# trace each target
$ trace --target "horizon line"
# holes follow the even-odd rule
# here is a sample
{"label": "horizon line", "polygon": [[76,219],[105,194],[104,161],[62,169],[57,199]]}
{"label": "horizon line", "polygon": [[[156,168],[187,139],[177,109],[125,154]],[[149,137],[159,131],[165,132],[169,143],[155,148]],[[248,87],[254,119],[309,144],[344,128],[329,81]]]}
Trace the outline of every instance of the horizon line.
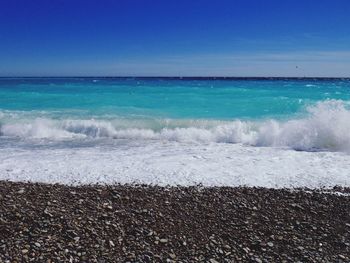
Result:
{"label": "horizon line", "polygon": [[321,77],[305,76],[301,77],[291,76],[141,76],[143,75],[137,76],[102,76],[104,75],[96,76],[78,76],[80,75],[72,76],[67,76],[61,75],[63,76],[0,76],[1,79],[10,78],[14,79],[15,78],[29,78],[27,79],[34,78],[130,78],[141,79],[141,78],[145,79],[149,78],[150,79],[157,79],[155,78],[162,79],[160,78],[169,79],[350,79],[350,76],[346,77]]}

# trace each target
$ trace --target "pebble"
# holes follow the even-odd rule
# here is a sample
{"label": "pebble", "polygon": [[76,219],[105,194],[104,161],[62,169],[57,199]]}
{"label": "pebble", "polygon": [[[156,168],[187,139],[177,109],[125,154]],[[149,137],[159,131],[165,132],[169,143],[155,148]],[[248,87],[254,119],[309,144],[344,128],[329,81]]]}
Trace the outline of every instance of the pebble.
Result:
{"label": "pebble", "polygon": [[41,247],[41,244],[37,242],[35,242],[34,245],[39,248]]}
{"label": "pebble", "polygon": [[22,194],[26,191],[23,189],[21,189],[17,191],[18,194]]}

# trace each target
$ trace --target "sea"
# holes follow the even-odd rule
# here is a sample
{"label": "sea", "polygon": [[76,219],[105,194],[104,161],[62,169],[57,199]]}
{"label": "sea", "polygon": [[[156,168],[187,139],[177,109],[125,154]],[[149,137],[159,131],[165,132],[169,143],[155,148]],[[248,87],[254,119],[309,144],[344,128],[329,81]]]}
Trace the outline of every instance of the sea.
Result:
{"label": "sea", "polygon": [[274,188],[331,188],[335,186],[350,187],[350,79],[272,78],[160,78],[130,77],[110,78],[77,77],[73,78],[0,78],[0,180],[39,182],[75,185],[96,184],[140,184],[170,186],[250,186]]}

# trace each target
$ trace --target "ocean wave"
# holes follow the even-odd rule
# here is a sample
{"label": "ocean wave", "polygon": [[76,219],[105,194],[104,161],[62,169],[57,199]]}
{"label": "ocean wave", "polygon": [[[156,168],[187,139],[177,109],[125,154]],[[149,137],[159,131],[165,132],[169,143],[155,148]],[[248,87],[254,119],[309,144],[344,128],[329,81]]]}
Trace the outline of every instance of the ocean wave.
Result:
{"label": "ocean wave", "polygon": [[350,111],[344,101],[328,100],[309,107],[305,117],[282,121],[273,119],[261,121],[249,121],[239,120],[229,121],[191,120],[156,120],[152,119],[139,121],[122,119],[112,120],[80,120],[72,119],[58,120],[46,118],[22,119],[16,117],[14,122],[6,113],[0,114],[0,136],[12,137],[49,139],[60,140],[58,139],[95,138],[159,140],[202,143],[240,143],[253,146],[289,147],[296,150],[311,151],[318,150],[341,151],[350,152]]}

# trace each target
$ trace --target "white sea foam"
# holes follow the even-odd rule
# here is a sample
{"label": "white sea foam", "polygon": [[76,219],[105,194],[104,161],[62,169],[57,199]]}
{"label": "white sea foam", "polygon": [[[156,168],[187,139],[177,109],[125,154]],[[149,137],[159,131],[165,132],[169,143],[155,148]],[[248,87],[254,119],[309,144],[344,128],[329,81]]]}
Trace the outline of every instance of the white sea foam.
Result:
{"label": "white sea foam", "polygon": [[42,148],[28,149],[9,147],[0,152],[0,180],[72,184],[89,184],[138,183],[164,185],[181,185],[185,186],[201,184],[205,186],[257,186],[274,188],[287,187],[308,187],[312,188],[331,187],[338,185],[350,187],[350,156],[344,153],[336,152],[306,152],[270,147],[253,147],[240,144],[228,144],[210,143],[206,145],[174,142],[148,141],[139,141],[125,145],[82,147]]}
{"label": "white sea foam", "polygon": [[26,113],[2,112],[0,116],[0,180],[43,182],[48,183],[81,184],[99,183],[103,184],[124,183],[140,183],[164,185],[171,185],[238,186],[243,185],[269,187],[308,187],[312,188],[331,187],[338,185],[350,187],[350,112],[342,101],[326,101],[309,108],[306,117],[282,121],[275,120],[255,121],[236,120],[231,122],[204,120],[137,120],[125,119],[103,120],[89,120],[37,118]]}
{"label": "white sea foam", "polygon": [[127,120],[123,119],[109,120],[56,120],[44,118],[27,119],[4,121],[0,128],[0,135],[8,137],[33,138],[43,138],[56,140],[81,138],[96,139],[101,138],[143,140],[152,140],[205,143],[241,143],[246,145],[255,146],[289,147],[296,150],[311,151],[317,150],[340,151],[350,152],[350,112],[342,101],[329,100],[308,108],[308,115],[302,118],[280,121],[276,120],[252,121],[235,120],[230,122],[201,120]]}

